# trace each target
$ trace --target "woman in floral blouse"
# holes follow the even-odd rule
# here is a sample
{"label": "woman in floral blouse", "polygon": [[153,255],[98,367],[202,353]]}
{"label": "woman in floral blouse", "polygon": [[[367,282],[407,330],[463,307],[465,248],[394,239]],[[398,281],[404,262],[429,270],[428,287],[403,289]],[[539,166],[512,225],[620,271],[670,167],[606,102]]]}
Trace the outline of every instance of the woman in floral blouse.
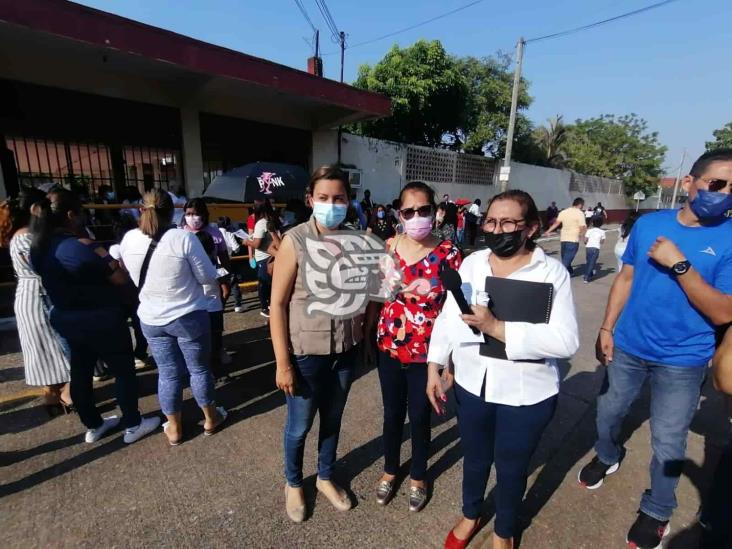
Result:
{"label": "woman in floral blouse", "polygon": [[[427,372],[426,361],[432,328],[445,300],[446,292],[442,286],[439,274],[445,268],[459,269],[461,261],[460,251],[449,241],[437,239],[432,233],[436,208],[433,190],[422,182],[407,184],[401,191],[399,213],[405,232],[388,241],[387,245],[395,257],[403,276],[401,290],[393,301],[385,303],[378,318],[377,334],[378,368],[384,406],[383,434],[385,463],[384,472],[377,489],[377,501],[384,506],[394,496],[405,417],[408,411],[410,421],[412,448],[410,479],[409,507],[412,512],[422,510],[427,498],[426,471],[430,440],[430,405],[426,395]],[[370,309],[368,323],[372,329],[377,316],[375,307]]]}

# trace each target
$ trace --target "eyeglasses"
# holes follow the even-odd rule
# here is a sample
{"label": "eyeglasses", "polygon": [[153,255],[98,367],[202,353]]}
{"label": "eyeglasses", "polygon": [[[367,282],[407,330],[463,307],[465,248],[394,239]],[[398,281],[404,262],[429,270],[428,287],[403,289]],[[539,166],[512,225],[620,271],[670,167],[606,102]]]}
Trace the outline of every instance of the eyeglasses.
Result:
{"label": "eyeglasses", "polygon": [[432,215],[433,210],[431,205],[426,205],[418,208],[413,208],[401,209],[400,213],[406,221],[407,220],[412,219],[416,213],[421,217],[428,217]]}
{"label": "eyeglasses", "polygon": [[513,232],[517,230],[521,224],[525,222],[525,219],[514,220],[512,219],[505,219],[497,220],[494,218],[486,218],[483,227],[485,231],[490,232],[494,232],[497,226],[500,226],[502,232],[507,233]]}
{"label": "eyeglasses", "polygon": [[731,184],[732,184],[732,181],[721,179],[711,179],[703,178],[699,177],[700,180],[708,184],[708,191],[717,192]]}

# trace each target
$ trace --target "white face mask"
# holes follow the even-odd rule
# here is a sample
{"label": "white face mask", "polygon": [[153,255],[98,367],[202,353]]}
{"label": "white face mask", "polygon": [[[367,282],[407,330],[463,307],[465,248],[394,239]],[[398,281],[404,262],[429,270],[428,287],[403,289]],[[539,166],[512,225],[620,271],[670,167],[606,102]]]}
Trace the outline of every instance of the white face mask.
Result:
{"label": "white face mask", "polygon": [[200,230],[203,226],[203,221],[201,216],[197,215],[186,215],[185,217],[186,225],[190,227],[191,229],[196,230]]}

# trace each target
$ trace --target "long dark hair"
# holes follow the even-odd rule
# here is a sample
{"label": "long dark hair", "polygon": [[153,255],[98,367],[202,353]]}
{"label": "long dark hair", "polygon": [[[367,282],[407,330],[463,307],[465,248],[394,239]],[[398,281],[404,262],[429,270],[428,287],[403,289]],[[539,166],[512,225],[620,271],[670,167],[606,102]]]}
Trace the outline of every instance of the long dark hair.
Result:
{"label": "long dark hair", "polygon": [[493,203],[502,200],[511,200],[520,204],[527,227],[534,226],[538,228],[531,237],[526,241],[525,246],[527,250],[532,251],[536,248],[536,239],[538,239],[541,233],[541,221],[538,209],[535,202],[529,193],[522,190],[509,190],[492,197],[489,201],[486,210],[487,212]]}
{"label": "long dark hair", "polygon": [[59,189],[53,191],[45,198],[36,203],[34,214],[31,218],[30,229],[33,235],[32,248],[37,249],[42,249],[46,247],[52,235],[57,232],[68,227],[69,219],[67,213],[71,212],[81,217],[82,212],[82,205],[78,196],[74,193],[65,189]]}
{"label": "long dark hair", "polygon": [[640,212],[636,212],[632,211],[634,212],[630,212],[622,224],[620,232],[622,238],[624,239],[628,237],[631,231],[634,224],[640,216]]}
{"label": "long dark hair", "polygon": [[29,187],[23,187],[17,197],[8,199],[0,204],[0,247],[7,247],[14,234],[20,229],[29,225],[31,216],[31,207],[36,203],[44,199],[45,195],[42,191]]}
{"label": "long dark hair", "polygon": [[446,225],[451,225],[456,228],[458,223],[457,212],[457,206],[453,203],[449,203],[443,202],[438,205],[438,210],[441,209],[445,211],[445,215],[442,221],[439,225],[439,227]]}
{"label": "long dark hair", "polygon": [[264,202],[257,204],[254,209],[255,222],[265,218],[267,225],[267,231],[278,231],[280,228],[279,218],[276,216],[273,208],[269,201],[264,201]]}

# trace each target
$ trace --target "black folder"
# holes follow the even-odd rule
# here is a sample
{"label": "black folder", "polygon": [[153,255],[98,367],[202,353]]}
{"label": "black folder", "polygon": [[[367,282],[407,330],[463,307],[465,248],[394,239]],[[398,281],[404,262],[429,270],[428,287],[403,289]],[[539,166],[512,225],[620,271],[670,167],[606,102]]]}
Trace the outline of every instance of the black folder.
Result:
{"label": "black folder", "polygon": [[[551,283],[525,281],[488,276],[485,282],[485,290],[490,297],[489,308],[497,319],[508,322],[524,322],[536,324],[548,323],[551,315],[554,289]],[[485,343],[480,345],[480,355],[507,360],[504,343],[485,334]]]}

